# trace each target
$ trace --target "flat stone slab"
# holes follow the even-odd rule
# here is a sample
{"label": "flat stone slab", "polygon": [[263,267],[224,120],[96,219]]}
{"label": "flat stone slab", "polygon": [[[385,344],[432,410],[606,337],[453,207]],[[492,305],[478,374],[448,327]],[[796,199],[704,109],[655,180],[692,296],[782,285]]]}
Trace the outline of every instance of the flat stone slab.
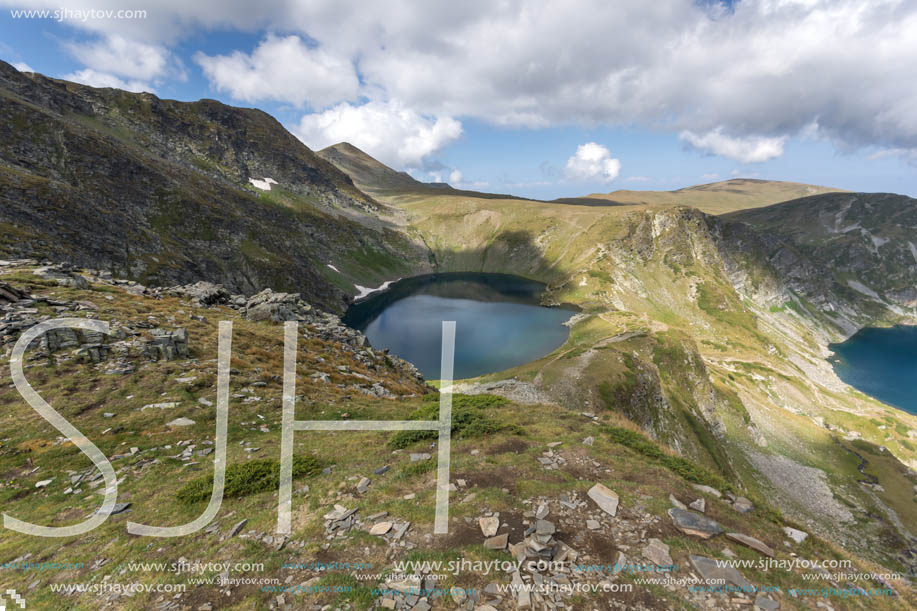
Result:
{"label": "flat stone slab", "polygon": [[508,534],[505,533],[500,535],[488,538],[484,542],[484,547],[488,549],[501,550],[506,549],[508,542]]}
{"label": "flat stone slab", "polygon": [[479,519],[479,525],[485,537],[492,537],[496,535],[500,524],[499,518],[495,517],[483,517]]}
{"label": "flat stone slab", "polygon": [[748,547],[757,551],[762,554],[772,558],[774,557],[774,550],[764,543],[756,538],[739,533],[725,533],[727,538],[740,543]]}
{"label": "flat stone slab", "polygon": [[685,534],[696,536],[705,539],[721,534],[724,531],[719,523],[701,514],[677,508],[672,508],[667,511],[676,527]]}
{"label": "flat stone slab", "polygon": [[167,426],[174,427],[182,427],[191,426],[195,424],[196,422],[188,418],[182,417],[174,420],[168,423],[167,422]]}
{"label": "flat stone slab", "polygon": [[712,585],[732,585],[750,591],[754,586],[746,579],[733,567],[724,566],[720,567],[714,559],[706,557],[694,555],[689,555],[689,561],[695,569],[705,581]]}
{"label": "flat stone slab", "polygon": [[547,536],[552,535],[556,532],[556,526],[551,522],[546,520],[540,519],[536,520],[535,531],[537,535]]}
{"label": "flat stone slab", "polygon": [[783,530],[787,537],[794,541],[795,543],[800,544],[804,542],[807,538],[808,534],[800,530],[793,528],[789,527],[785,527]]}
{"label": "flat stone slab", "polygon": [[369,534],[381,536],[389,532],[393,526],[393,522],[389,521],[381,522],[376,524],[370,529]]}
{"label": "flat stone slab", "polygon": [[734,509],[742,513],[747,513],[753,510],[754,506],[752,502],[749,499],[739,496],[733,504]]}
{"label": "flat stone slab", "polygon": [[692,487],[696,490],[700,492],[710,494],[718,498],[722,498],[722,493],[718,490],[709,486],[704,485],[700,484],[692,484]]}
{"label": "flat stone slab", "polygon": [[618,494],[601,484],[596,484],[588,491],[587,496],[591,499],[604,511],[613,517],[615,516],[619,501]]}
{"label": "flat stone slab", "polygon": [[650,538],[648,544],[643,550],[643,555],[651,562],[658,567],[663,566],[671,566],[674,564],[670,554],[670,547],[657,538]]}
{"label": "flat stone slab", "polygon": [[122,513],[126,511],[131,507],[132,503],[127,502],[125,503],[116,503],[113,508],[111,515],[116,515]]}

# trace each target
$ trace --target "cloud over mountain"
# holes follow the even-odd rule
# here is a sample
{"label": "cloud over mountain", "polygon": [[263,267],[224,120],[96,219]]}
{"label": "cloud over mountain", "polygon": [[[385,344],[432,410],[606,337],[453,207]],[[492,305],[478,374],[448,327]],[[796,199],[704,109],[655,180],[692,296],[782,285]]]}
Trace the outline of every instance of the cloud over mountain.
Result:
{"label": "cloud over mountain", "polygon": [[589,142],[579,146],[573,156],[568,159],[563,172],[567,178],[573,180],[611,182],[620,174],[621,162],[616,158],[612,158],[608,148],[595,142]]}
{"label": "cloud over mountain", "polygon": [[349,142],[383,162],[394,167],[418,167],[422,165],[424,158],[461,136],[463,127],[460,122],[450,117],[425,116],[397,101],[378,102],[372,101],[361,105],[342,103],[319,113],[305,115],[293,131],[309,148],[318,149],[343,141]]}
{"label": "cloud over mountain", "polygon": [[[917,81],[912,74],[917,58],[917,4],[909,0],[762,0],[724,4],[681,0],[619,0],[572,0],[560,4],[527,0],[411,3],[401,0],[368,3],[352,0],[274,0],[257,6],[208,0],[194,3],[166,0],[143,21],[93,20],[71,23],[107,39],[101,50],[91,47],[77,54],[88,68],[125,79],[144,79],[140,72],[157,72],[155,57],[105,55],[114,34],[137,38],[154,47],[171,48],[193,27],[288,33],[269,35],[253,49],[236,49],[220,55],[196,55],[213,88],[245,101],[272,100],[329,111],[303,120],[305,129],[346,132],[355,115],[370,116],[392,99],[413,116],[438,117],[444,128],[468,117],[499,125],[534,127],[565,125],[640,125],[681,135],[696,148],[742,161],[760,161],[781,155],[783,140],[818,124],[814,134],[844,149],[866,146],[909,150],[917,148]],[[91,9],[121,8],[115,0],[92,0]],[[56,8],[53,0],[16,1],[31,7]],[[419,154],[389,150],[390,157],[417,159]],[[337,115],[346,125],[333,129],[329,121]],[[80,0],[73,8],[90,7],[90,0]],[[417,142],[409,148],[419,151],[429,147]],[[366,98],[372,105],[354,112]]]}
{"label": "cloud over mountain", "polygon": [[249,54],[237,50],[228,55],[211,56],[198,52],[194,57],[213,87],[230,94],[235,99],[251,102],[270,100],[289,103],[299,107],[307,104],[315,108],[321,108],[333,103],[353,98],[358,92],[359,81],[351,61],[346,57],[324,49],[310,47],[297,35],[282,37],[269,35]]}

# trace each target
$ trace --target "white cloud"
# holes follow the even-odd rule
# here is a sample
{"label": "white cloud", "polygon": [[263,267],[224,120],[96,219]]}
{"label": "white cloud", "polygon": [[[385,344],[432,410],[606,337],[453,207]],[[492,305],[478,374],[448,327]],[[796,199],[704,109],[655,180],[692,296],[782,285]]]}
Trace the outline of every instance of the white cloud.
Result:
{"label": "white cloud", "polygon": [[35,72],[35,70],[25,62],[13,62],[12,66],[21,72]]}
{"label": "white cloud", "polygon": [[137,80],[123,80],[114,75],[95,71],[87,68],[79,71],[64,75],[61,78],[93,87],[102,88],[115,88],[133,92],[155,92],[154,88],[148,84]]}
{"label": "white cloud", "polygon": [[488,187],[489,185],[488,181],[479,180],[466,182],[463,173],[457,169],[452,169],[448,178],[448,184],[453,187],[459,189],[480,189]]}
{"label": "white cloud", "polygon": [[755,163],[767,161],[782,155],[785,140],[785,136],[771,138],[758,136],[732,137],[725,135],[721,126],[702,135],[687,130],[680,133],[680,138],[694,147],[721,156],[745,163]]}
{"label": "white cloud", "polygon": [[617,158],[612,158],[609,149],[604,146],[594,142],[589,142],[579,146],[573,156],[568,159],[563,172],[567,178],[575,180],[609,182],[613,181],[620,174],[621,164]]}
{"label": "white cloud", "polygon": [[319,48],[311,48],[297,35],[282,37],[268,35],[250,55],[240,51],[227,55],[209,56],[198,51],[194,58],[214,88],[229,93],[233,98],[250,102],[272,100],[290,103],[299,107],[309,104],[314,108],[322,108],[333,103],[354,98],[359,91],[359,82],[353,64],[347,57]]}
{"label": "white cloud", "polygon": [[169,75],[183,78],[183,72],[175,62],[167,49],[159,45],[135,41],[114,33],[102,39],[88,43],[69,43],[65,46],[73,56],[95,73],[101,73],[137,81],[153,81]]}
{"label": "white cloud", "polygon": [[[615,124],[637,124],[703,138],[720,127],[732,140],[773,139],[811,132],[811,126],[840,147],[917,148],[917,81],[912,74],[917,61],[917,3],[906,0],[767,0],[731,3],[728,11],[719,3],[688,0],[568,0],[562,3],[525,0],[455,2],[451,0],[372,2],[357,0],[269,0],[254,10],[246,2],[163,0],[142,20],[93,19],[67,24],[92,31],[141,39],[153,44],[171,44],[193,30],[281,31],[305,35],[331,57],[358,64],[362,82],[380,92],[373,99],[395,99],[422,116],[472,117],[493,123],[529,126]],[[286,90],[281,67],[277,78],[264,80],[252,75],[256,53],[241,55],[239,79],[255,85],[238,86],[239,94],[258,98],[259,84],[286,101],[300,99],[294,84]],[[68,8],[122,9],[121,0],[70,0]],[[59,8],[58,0],[0,0],[17,8]],[[327,104],[353,99],[348,86],[327,94]],[[141,78],[90,65],[94,69],[129,78]],[[220,81],[232,92],[232,75]]]}
{"label": "white cloud", "polygon": [[462,133],[462,124],[449,116],[424,116],[396,101],[381,102],[372,101],[362,105],[343,103],[322,112],[305,115],[292,131],[308,146],[317,149],[341,142],[347,141],[388,165],[399,168],[420,166],[424,159],[460,137]]}

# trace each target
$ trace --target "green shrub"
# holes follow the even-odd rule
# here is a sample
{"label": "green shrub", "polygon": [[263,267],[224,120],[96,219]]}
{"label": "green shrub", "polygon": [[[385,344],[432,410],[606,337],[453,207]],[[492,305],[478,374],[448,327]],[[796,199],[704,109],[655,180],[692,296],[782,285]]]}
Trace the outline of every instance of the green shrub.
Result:
{"label": "green shrub", "polygon": [[711,473],[702,467],[681,457],[669,455],[643,435],[631,430],[602,424],[600,431],[605,434],[613,441],[630,448],[643,455],[656,461],[686,480],[691,482],[709,485],[724,491],[730,491],[734,488],[721,477]]}
{"label": "green shrub", "polygon": [[[237,498],[272,489],[279,489],[280,461],[265,459],[232,464],[226,468],[224,498]],[[187,505],[209,500],[212,492],[214,476],[211,474],[192,481],[181,488],[176,495],[180,502]],[[323,467],[319,460],[312,456],[296,454],[293,458],[293,478],[317,474]]]}
{"label": "green shrub", "polygon": [[[467,395],[457,394],[452,396],[452,436],[456,438],[471,438],[499,432],[519,433],[518,427],[504,424],[484,413],[488,410],[500,407],[509,403],[505,398],[493,395]],[[420,431],[400,431],[393,436],[389,442],[391,448],[402,449],[419,442],[438,438],[438,432],[430,430]],[[409,416],[409,420],[437,420],[439,416],[439,394],[432,394],[424,397],[424,405]]]}

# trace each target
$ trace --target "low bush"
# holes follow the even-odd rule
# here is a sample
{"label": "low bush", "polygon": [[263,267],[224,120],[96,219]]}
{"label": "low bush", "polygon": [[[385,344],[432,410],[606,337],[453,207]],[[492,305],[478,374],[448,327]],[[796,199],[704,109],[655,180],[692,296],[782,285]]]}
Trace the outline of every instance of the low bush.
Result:
{"label": "low bush", "polygon": [[[505,398],[493,395],[465,395],[457,394],[452,396],[452,425],[451,430],[453,438],[472,438],[500,432],[515,434],[520,432],[518,427],[505,424],[485,413],[489,410],[500,407],[509,403]],[[399,431],[389,440],[389,447],[402,449],[421,441],[434,440],[438,437],[437,431]],[[409,420],[437,420],[439,416],[439,394],[432,394],[424,397],[424,405],[409,416]]]}
{"label": "low bush", "polygon": [[[232,464],[226,468],[224,498],[237,498],[273,489],[279,489],[280,473],[280,461],[265,459]],[[187,505],[209,500],[212,492],[214,476],[211,474],[192,481],[181,488],[176,495],[180,502]],[[317,474],[323,467],[321,462],[313,456],[303,455],[294,455],[292,472],[294,478]]]}

